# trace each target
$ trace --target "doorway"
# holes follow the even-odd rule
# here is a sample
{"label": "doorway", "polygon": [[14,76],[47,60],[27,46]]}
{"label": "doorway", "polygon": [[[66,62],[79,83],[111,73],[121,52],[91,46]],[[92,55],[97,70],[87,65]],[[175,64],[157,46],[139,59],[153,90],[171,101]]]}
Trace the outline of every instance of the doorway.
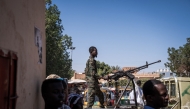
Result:
{"label": "doorway", "polygon": [[16,104],[16,100],[18,97],[16,93],[16,83],[17,67],[17,58],[16,54],[10,51],[5,50],[1,49],[0,50],[0,109],[15,109]]}

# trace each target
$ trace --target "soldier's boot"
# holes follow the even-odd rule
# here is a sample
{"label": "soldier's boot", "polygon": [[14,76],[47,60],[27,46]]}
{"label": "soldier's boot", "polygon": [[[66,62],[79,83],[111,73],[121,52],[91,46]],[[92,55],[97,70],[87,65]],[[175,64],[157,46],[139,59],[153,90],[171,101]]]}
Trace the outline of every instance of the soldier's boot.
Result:
{"label": "soldier's boot", "polygon": [[105,108],[105,106],[103,105],[98,106],[101,108]]}
{"label": "soldier's boot", "polygon": [[83,108],[86,109],[92,109],[92,107],[85,107],[87,108]]}
{"label": "soldier's boot", "polygon": [[104,103],[100,103],[100,107],[99,105],[100,108],[105,108]]}
{"label": "soldier's boot", "polygon": [[[100,106],[98,107],[102,108],[105,108],[104,103],[104,99],[100,99],[99,102],[100,102]],[[103,94],[102,93],[102,95],[103,95]],[[103,98],[103,97],[102,96],[102,98]]]}
{"label": "soldier's boot", "polygon": [[102,108],[105,108],[104,103],[104,99],[100,99],[99,103],[100,101],[100,106],[98,107]]}

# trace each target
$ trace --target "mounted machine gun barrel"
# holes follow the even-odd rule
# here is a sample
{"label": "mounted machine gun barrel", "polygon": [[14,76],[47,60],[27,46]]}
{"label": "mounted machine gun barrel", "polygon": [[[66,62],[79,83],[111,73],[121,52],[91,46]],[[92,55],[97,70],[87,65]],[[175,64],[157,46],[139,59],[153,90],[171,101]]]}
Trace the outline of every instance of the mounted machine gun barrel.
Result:
{"label": "mounted machine gun barrel", "polygon": [[130,78],[134,78],[133,74],[132,76],[131,74],[135,72],[137,72],[143,69],[148,68],[148,66],[153,64],[161,62],[161,60],[158,60],[158,61],[148,64],[148,62],[145,63],[147,64],[136,68],[125,71],[119,71],[110,76],[108,76],[108,80],[111,79],[117,80],[122,77],[125,76],[129,77]]}

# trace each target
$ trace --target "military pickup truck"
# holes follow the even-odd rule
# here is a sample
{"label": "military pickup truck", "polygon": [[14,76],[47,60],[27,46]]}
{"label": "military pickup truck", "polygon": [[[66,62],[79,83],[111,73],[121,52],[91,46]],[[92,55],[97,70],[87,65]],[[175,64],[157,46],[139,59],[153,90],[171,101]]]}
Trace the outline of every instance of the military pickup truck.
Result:
{"label": "military pickup truck", "polygon": [[169,103],[168,108],[173,109],[190,109],[190,78],[188,77],[171,77],[169,78],[163,78],[158,80],[160,80],[165,84],[168,90],[169,98]]}

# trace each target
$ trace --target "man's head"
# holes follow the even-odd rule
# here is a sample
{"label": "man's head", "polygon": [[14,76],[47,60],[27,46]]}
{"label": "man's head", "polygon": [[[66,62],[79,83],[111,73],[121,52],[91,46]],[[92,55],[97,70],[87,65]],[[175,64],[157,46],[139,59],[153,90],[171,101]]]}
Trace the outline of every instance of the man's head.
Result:
{"label": "man's head", "polygon": [[143,88],[143,93],[147,103],[147,105],[152,107],[156,109],[158,108],[165,107],[168,105],[168,98],[169,100],[168,92],[165,85],[160,81],[158,80],[152,79],[154,80],[148,80],[148,81],[144,83]]}
{"label": "man's head", "polygon": [[141,86],[141,80],[137,80],[136,82],[138,86]]}
{"label": "man's head", "polygon": [[93,46],[92,45],[89,49],[89,52],[92,57],[97,57],[98,53],[97,48]]}
{"label": "man's head", "polygon": [[42,84],[41,89],[42,96],[45,102],[45,105],[52,108],[57,108],[62,106],[64,98],[64,92],[63,79],[59,78],[59,79],[57,78],[55,79],[48,79],[44,80]]}

